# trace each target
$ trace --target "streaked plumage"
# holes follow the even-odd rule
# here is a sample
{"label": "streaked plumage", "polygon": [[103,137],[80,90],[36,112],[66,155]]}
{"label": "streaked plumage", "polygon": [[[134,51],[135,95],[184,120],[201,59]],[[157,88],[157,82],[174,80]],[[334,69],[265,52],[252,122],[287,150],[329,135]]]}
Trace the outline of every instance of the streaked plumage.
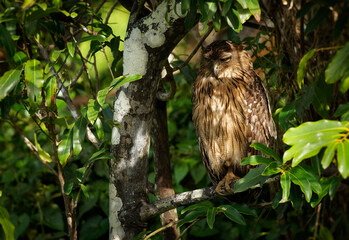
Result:
{"label": "streaked plumage", "polygon": [[203,161],[213,183],[218,184],[217,191],[220,192],[222,186],[225,186],[226,190],[230,190],[229,185],[232,180],[243,177],[250,169],[246,166],[240,166],[240,162],[243,158],[257,153],[249,146],[254,142],[259,142],[269,146],[272,138],[276,138],[276,134],[275,125],[272,118],[267,94],[260,78],[254,71],[251,58],[241,45],[233,43],[230,41],[216,41],[203,50],[203,55],[200,68],[192,90],[193,115],[193,119],[202,156]]}

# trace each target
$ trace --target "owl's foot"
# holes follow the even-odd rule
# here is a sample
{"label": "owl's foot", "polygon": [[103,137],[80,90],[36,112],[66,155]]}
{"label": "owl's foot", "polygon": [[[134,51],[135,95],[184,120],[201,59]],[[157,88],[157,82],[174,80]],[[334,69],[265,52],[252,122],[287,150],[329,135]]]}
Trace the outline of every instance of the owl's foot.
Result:
{"label": "owl's foot", "polygon": [[233,194],[233,190],[230,186],[232,182],[237,180],[241,178],[238,177],[233,173],[231,168],[229,168],[228,171],[223,179],[217,184],[216,191],[219,195],[225,196],[226,195],[230,195],[232,192]]}

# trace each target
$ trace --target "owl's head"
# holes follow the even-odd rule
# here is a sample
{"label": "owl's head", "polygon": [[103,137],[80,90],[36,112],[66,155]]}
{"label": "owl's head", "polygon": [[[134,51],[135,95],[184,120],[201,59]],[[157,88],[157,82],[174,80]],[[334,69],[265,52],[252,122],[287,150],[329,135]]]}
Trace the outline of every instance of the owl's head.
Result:
{"label": "owl's head", "polygon": [[203,70],[208,71],[212,74],[218,79],[223,78],[233,78],[238,77],[245,72],[253,71],[252,61],[249,55],[241,44],[237,44],[232,42],[228,40],[220,40],[212,43],[207,47],[203,49],[203,55],[200,69]]}

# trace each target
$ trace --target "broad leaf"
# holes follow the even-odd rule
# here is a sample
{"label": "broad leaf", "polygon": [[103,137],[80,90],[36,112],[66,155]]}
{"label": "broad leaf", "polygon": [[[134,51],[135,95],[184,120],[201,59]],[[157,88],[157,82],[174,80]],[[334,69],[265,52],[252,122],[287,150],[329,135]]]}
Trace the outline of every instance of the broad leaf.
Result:
{"label": "broad leaf", "polygon": [[100,108],[100,106],[96,100],[92,99],[90,99],[88,103],[87,113],[87,117],[90,122],[93,123],[97,119]]}
{"label": "broad leaf", "polygon": [[109,92],[109,87],[103,89],[99,91],[98,90],[97,101],[100,105],[101,106],[103,106],[107,95]]}
{"label": "broad leaf", "polygon": [[309,203],[312,195],[312,191],[310,183],[305,173],[301,168],[297,167],[293,168],[289,171],[291,181],[295,184],[299,186],[304,194],[307,201]]}
{"label": "broad leaf", "polygon": [[126,76],[128,77],[122,76],[114,79],[110,85],[109,91],[108,93],[118,88],[127,83],[132,82],[138,80],[142,78],[142,76],[137,74],[133,74],[135,75]]}
{"label": "broad leaf", "polygon": [[72,129],[70,129],[69,132],[64,135],[63,139],[59,145],[58,148],[58,154],[59,160],[61,165],[65,165],[69,156],[70,156],[72,148]]}
{"label": "broad leaf", "polygon": [[211,208],[210,207],[207,211],[207,223],[210,229],[213,229],[213,227],[215,220],[216,212],[217,208],[215,207]]}
{"label": "broad leaf", "polygon": [[236,32],[240,32],[238,31],[242,30],[242,24],[240,20],[239,13],[234,9],[230,9],[232,10],[228,12],[225,18],[228,25],[230,27]]}
{"label": "broad leaf", "polygon": [[347,178],[349,175],[349,139],[346,139],[337,144],[337,155],[338,169],[341,174],[344,177],[342,178]]}
{"label": "broad leaf", "polygon": [[181,214],[183,214],[189,211],[193,210],[206,209],[213,208],[213,206],[212,202],[208,201],[203,201],[203,202],[196,204],[194,204],[185,208],[182,211],[181,209]]}
{"label": "broad leaf", "polygon": [[267,158],[257,155],[252,155],[254,156],[247,157],[243,159],[240,163],[240,165],[255,165],[262,164],[267,165],[273,162],[275,162],[271,159]]}
{"label": "broad leaf", "polygon": [[347,71],[349,71],[349,42],[347,42],[343,48],[338,51],[331,61],[327,68],[325,72],[325,79],[326,83],[333,83],[337,82],[340,78],[342,78]]}
{"label": "broad leaf", "polygon": [[9,92],[17,85],[20,80],[20,76],[24,67],[20,66],[18,67],[10,70],[4,73],[4,74],[0,79],[0,100],[1,100],[6,97]]}
{"label": "broad leaf", "polygon": [[31,59],[26,62],[25,67],[25,80],[28,90],[29,99],[31,103],[40,103],[41,101],[41,89],[43,85],[44,81],[43,74],[43,69],[40,68],[40,61],[36,59]]}
{"label": "broad leaf", "polygon": [[263,154],[271,157],[277,161],[280,162],[282,162],[279,156],[270,148],[260,143],[256,142],[250,145],[250,146],[257,150],[261,151]]}
{"label": "broad leaf", "polygon": [[6,240],[14,240],[14,233],[15,227],[11,222],[10,220],[10,216],[8,212],[5,208],[0,206],[0,223],[5,234]]}
{"label": "broad leaf", "polygon": [[235,222],[242,225],[246,225],[246,223],[244,217],[240,214],[238,210],[237,210],[233,207],[229,205],[221,205],[223,206],[219,206],[218,209],[219,212],[223,212],[227,218],[228,218],[234,222]]}
{"label": "broad leaf", "polygon": [[85,185],[84,184],[80,184],[81,189],[84,195],[87,199],[89,198],[89,194]]}
{"label": "broad leaf", "polygon": [[197,210],[199,211],[194,211],[190,212],[177,224],[177,228],[181,227],[184,224],[190,222],[192,222],[199,218],[199,217],[203,216],[208,212],[205,210]]}
{"label": "broad leaf", "polygon": [[256,217],[258,217],[256,210],[249,207],[249,206],[245,204],[231,203],[233,204],[229,204],[241,213],[245,214],[246,215],[250,215]]}
{"label": "broad leaf", "polygon": [[250,170],[245,177],[244,177],[237,181],[234,185],[234,193],[241,192],[245,191],[251,187],[256,185],[259,184],[263,184],[268,177],[264,176],[261,175],[266,167],[265,165],[262,165],[258,167]]}
{"label": "broad leaf", "polygon": [[289,198],[290,194],[291,182],[290,178],[290,174],[289,172],[285,172],[281,175],[280,179],[280,183],[282,190],[282,198],[280,202],[283,203],[283,202],[287,202]]}
{"label": "broad leaf", "polygon": [[47,152],[42,149],[40,144],[38,143],[37,139],[37,135],[38,134],[34,133],[34,142],[36,147],[38,151],[38,153],[41,159],[46,162],[52,162],[52,158],[51,157]]}
{"label": "broad leaf", "polygon": [[280,168],[281,164],[278,162],[274,161],[267,165],[267,166],[263,172],[262,175],[265,176],[270,176],[278,173],[282,171],[281,166]]}
{"label": "broad leaf", "polygon": [[304,55],[299,64],[297,72],[297,82],[300,89],[304,83],[304,79],[306,67],[308,61],[314,54],[316,50],[317,49],[313,49]]}

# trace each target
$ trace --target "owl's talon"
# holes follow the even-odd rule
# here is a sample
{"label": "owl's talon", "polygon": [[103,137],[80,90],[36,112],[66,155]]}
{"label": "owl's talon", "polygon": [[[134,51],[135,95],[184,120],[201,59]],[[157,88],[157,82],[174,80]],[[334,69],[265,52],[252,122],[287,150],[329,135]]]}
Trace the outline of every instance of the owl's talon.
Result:
{"label": "owl's talon", "polygon": [[[229,167],[228,171],[223,179],[217,184],[216,191],[219,195],[224,196],[232,194],[234,192],[232,186],[231,188],[232,183],[239,179],[232,171],[233,170]],[[224,191],[223,189],[224,187]]]}

